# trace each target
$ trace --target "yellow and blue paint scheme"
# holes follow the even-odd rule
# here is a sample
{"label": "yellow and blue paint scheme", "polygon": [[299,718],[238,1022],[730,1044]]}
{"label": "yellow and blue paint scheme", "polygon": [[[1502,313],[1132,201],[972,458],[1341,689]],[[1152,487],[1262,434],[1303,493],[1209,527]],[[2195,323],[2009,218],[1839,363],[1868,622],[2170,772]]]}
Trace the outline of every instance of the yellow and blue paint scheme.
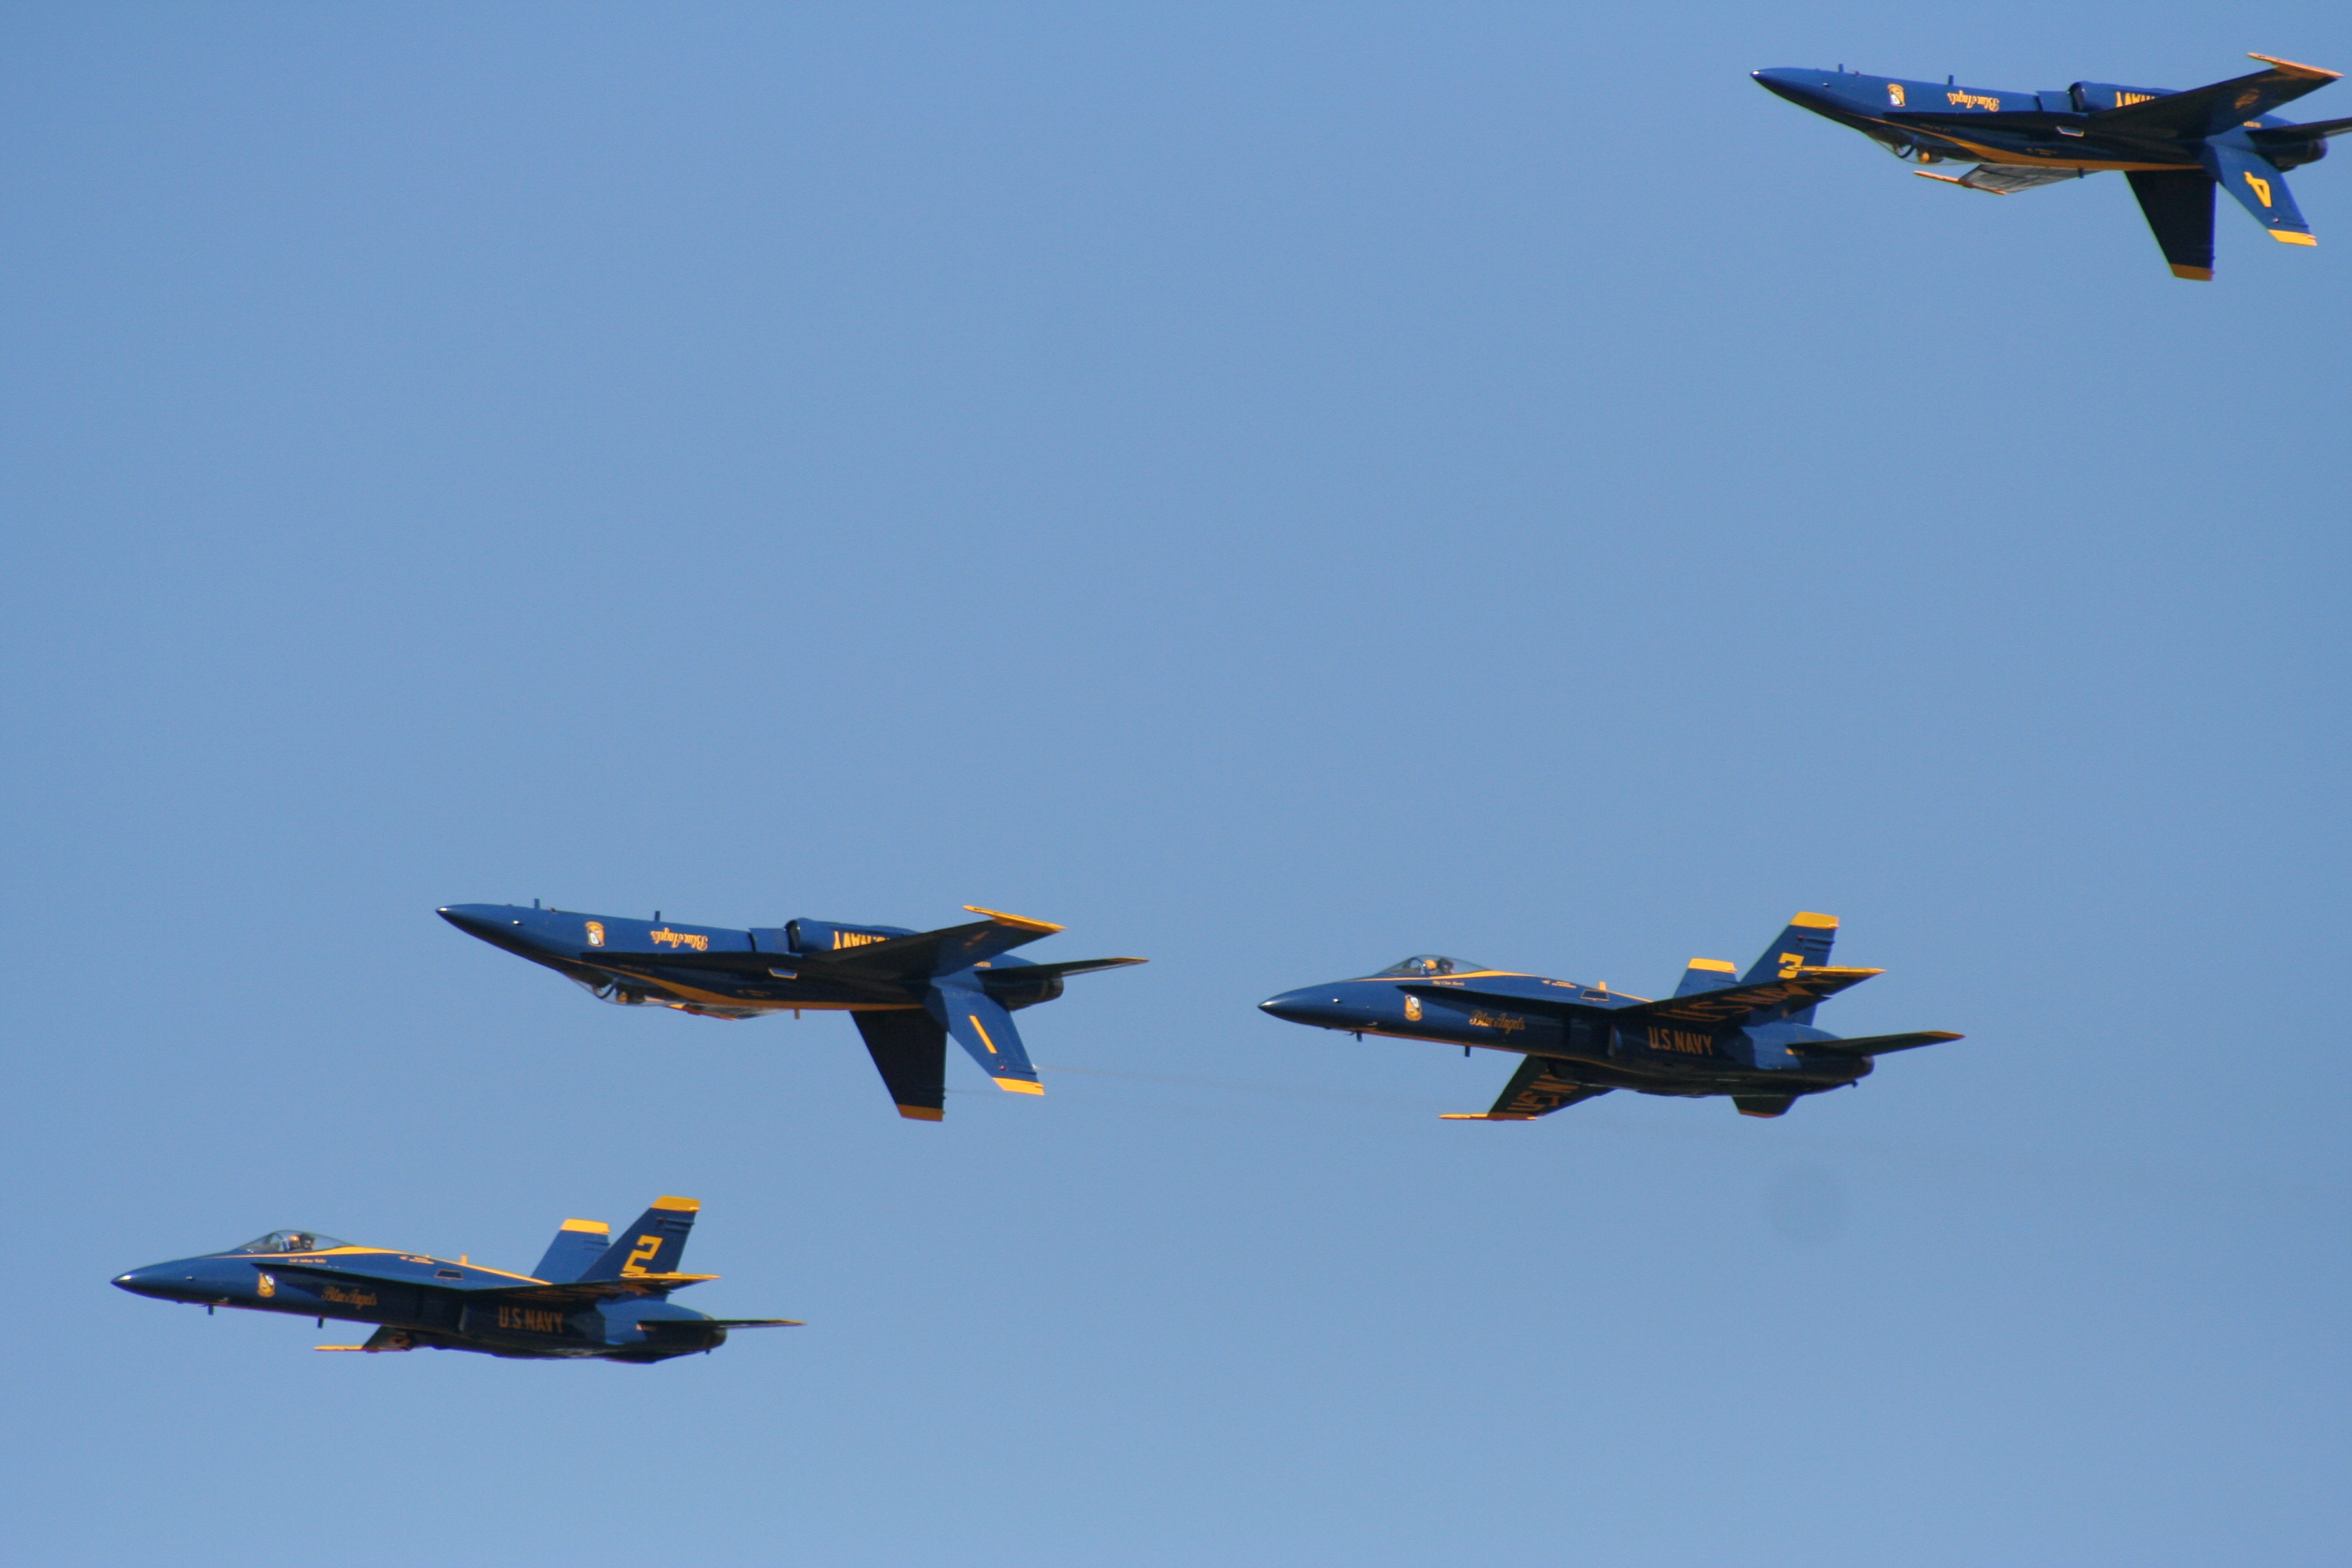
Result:
{"label": "yellow and blue paint scheme", "polygon": [[1350,1033],[1429,1040],[1518,1054],[1522,1062],[1489,1111],[1451,1114],[1450,1120],[1528,1121],[1617,1089],[1676,1098],[1728,1097],[1742,1114],[1775,1118],[1802,1096],[1846,1086],[1871,1073],[1876,1055],[1962,1038],[1943,1031],[1843,1039],[1814,1026],[1814,1009],[1821,1000],[1883,972],[1828,965],[1838,921],[1830,916],[1801,911],[1744,974],[1725,960],[1693,959],[1673,997],[1652,1000],[1584,984],[1481,966],[1436,954],[1419,954],[1371,975],[1286,992],[1259,1004],[1262,1011],[1286,1021]]}
{"label": "yellow and blue paint scheme", "polygon": [[604,1001],[626,1005],[657,1005],[703,1016],[740,1019],[784,1012],[838,1011],[850,1013],[901,1117],[932,1122],[943,1119],[945,1042],[953,1037],[1002,1090],[1034,1095],[1045,1092],[1010,1013],[1059,997],[1070,974],[1141,963],[1141,958],[1123,957],[1041,963],[1007,956],[1011,950],[1059,932],[1058,925],[967,905],[979,921],[932,931],[796,920],[776,928],[728,929],[544,909],[481,904],[443,907],[442,919],[482,941],[569,976]]}
{"label": "yellow and blue paint scheme", "polygon": [[737,1328],[800,1325],[790,1320],[718,1319],[669,1302],[671,1291],[718,1278],[677,1272],[684,1245],[700,1206],[694,1199],[664,1196],[615,1238],[604,1222],[566,1219],[535,1275],[520,1274],[420,1253],[354,1245],[309,1230],[276,1230],[236,1248],[131,1270],[111,1282],[134,1294],[214,1309],[226,1307],[379,1325],[364,1344],[318,1346],[319,1350],[382,1352],[425,1348],[460,1350],[522,1359],[589,1359],[647,1363],[716,1349]]}
{"label": "yellow and blue paint scheme", "polygon": [[2125,173],[2171,269],[2177,277],[2205,281],[2212,278],[2214,191],[2224,189],[2276,240],[2303,247],[2317,244],[2283,178],[2285,172],[2326,156],[2327,139],[2352,129],[2352,118],[2296,124],[2271,110],[2339,79],[2341,73],[2255,54],[2263,70],[2184,91],[2081,81],[2056,92],[1984,89],[1811,68],[1773,68],[1752,73],[1760,86],[1792,102],[1869,136],[1899,157],[1928,165],[1973,159],[1978,166],[1960,176],[1917,169],[1924,177],[2002,195],[2108,170]]}

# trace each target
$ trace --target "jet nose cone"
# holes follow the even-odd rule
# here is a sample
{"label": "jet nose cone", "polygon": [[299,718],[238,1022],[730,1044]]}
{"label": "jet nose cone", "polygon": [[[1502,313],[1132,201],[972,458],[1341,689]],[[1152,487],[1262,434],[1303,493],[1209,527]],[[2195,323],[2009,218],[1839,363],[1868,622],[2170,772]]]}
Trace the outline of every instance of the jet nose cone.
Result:
{"label": "jet nose cone", "polygon": [[1821,71],[1782,68],[1776,68],[1751,72],[1752,79],[1768,90],[1790,101],[1808,107],[1825,99],[1826,75]]}
{"label": "jet nose cone", "polygon": [[440,908],[436,912],[447,922],[469,934],[481,935],[489,926],[490,922],[480,914],[476,907],[453,906]]}
{"label": "jet nose cone", "polygon": [[152,1296],[160,1293],[162,1270],[155,1268],[132,1269],[116,1278],[110,1282],[116,1287],[135,1294]]}
{"label": "jet nose cone", "polygon": [[1332,999],[1327,993],[1309,989],[1280,994],[1258,1004],[1261,1011],[1286,1021],[1302,1023],[1318,1022]]}

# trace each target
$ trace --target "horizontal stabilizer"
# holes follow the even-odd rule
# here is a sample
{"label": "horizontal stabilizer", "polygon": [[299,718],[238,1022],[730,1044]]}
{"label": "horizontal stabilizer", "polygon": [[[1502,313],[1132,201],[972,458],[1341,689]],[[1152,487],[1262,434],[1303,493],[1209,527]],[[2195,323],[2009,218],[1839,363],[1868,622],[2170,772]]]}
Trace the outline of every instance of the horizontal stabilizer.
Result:
{"label": "horizontal stabilizer", "polygon": [[1964,1036],[1957,1033],[1938,1031],[1919,1032],[1803,1042],[1794,1047],[1803,1055],[1873,1056],[1961,1039]]}
{"label": "horizontal stabilizer", "polygon": [[1955,176],[1917,170],[1913,172],[1923,177],[1974,190],[2006,195],[2083,177],[2080,170],[2005,164],[1980,164],[1965,175]]}
{"label": "horizontal stabilizer", "polygon": [[1045,963],[1021,963],[994,973],[999,975],[1024,979],[1065,976],[1143,963],[1150,960],[1135,957],[1114,957],[1101,959]]}
{"label": "horizontal stabilizer", "polygon": [[1525,1058],[1491,1109],[1486,1113],[1443,1113],[1442,1120],[1531,1121],[1611,1090],[1581,1083],[1564,1077],[1565,1065],[1549,1058],[1530,1056]]}
{"label": "horizontal stabilizer", "polygon": [[2321,140],[2352,132],[2352,118],[2263,128],[2252,132],[2249,138],[2259,146],[2268,149]]}
{"label": "horizontal stabilizer", "polygon": [[807,1326],[804,1321],[790,1320],[743,1320],[711,1319],[704,1321],[713,1327],[728,1329],[782,1326]]}

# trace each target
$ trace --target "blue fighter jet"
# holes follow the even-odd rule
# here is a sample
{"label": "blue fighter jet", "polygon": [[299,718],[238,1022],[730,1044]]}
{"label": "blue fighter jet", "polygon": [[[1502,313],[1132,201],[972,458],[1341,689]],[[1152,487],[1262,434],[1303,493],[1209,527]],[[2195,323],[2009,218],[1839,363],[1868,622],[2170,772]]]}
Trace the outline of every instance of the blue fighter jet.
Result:
{"label": "blue fighter jet", "polygon": [[1729,1096],[1741,1114],[1779,1117],[1800,1097],[1849,1085],[1872,1072],[1877,1055],[1963,1038],[1947,1031],[1842,1038],[1812,1026],[1817,1003],[1884,971],[1826,965],[1838,923],[1833,916],[1801,912],[1744,975],[1730,962],[1693,958],[1673,999],[1652,1001],[1590,985],[1490,968],[1433,954],[1418,955],[1370,976],[1285,993],[1259,1005],[1264,1011],[1287,1021],[1349,1032],[1439,1041],[1521,1054],[1525,1058],[1488,1112],[1450,1114],[1448,1120],[1530,1121],[1616,1089],[1677,1097]]}
{"label": "blue fighter jet", "polygon": [[1145,963],[1132,956],[1041,963],[1004,956],[1010,950],[1062,931],[1060,926],[969,906],[982,921],[921,933],[906,928],[794,921],[782,927],[731,931],[635,920],[540,909],[475,904],[442,908],[439,914],[463,931],[572,978],[602,1000],[625,1005],[658,1005],[704,1016],[740,1019],[785,1011],[849,1011],[901,1116],[937,1122],[943,1117],[945,1041],[951,1035],[1003,1090],[1044,1093],[1009,1012],[1060,997],[1067,975]]}
{"label": "blue fighter jet", "polygon": [[2063,90],[2034,92],[1973,88],[1813,68],[1775,68],[1752,73],[1761,86],[1792,102],[1869,136],[1899,158],[1932,165],[1954,159],[1980,161],[1963,176],[1916,171],[1925,177],[1979,191],[2005,195],[2110,170],[2124,172],[2175,276],[2203,281],[2212,278],[2214,188],[2226,189],[2276,241],[2306,247],[2316,243],[2285,184],[2284,172],[2325,157],[2327,139],[2352,130],[2352,119],[2294,124],[2269,111],[2340,78],[2340,73],[2254,54],[2268,69],[2186,91],[2078,81]]}
{"label": "blue fighter jet", "polygon": [[603,1222],[566,1219],[533,1275],[521,1275],[413,1252],[357,1246],[310,1231],[276,1230],[237,1248],[134,1269],[111,1281],[129,1292],[176,1302],[268,1311],[382,1325],[362,1345],[318,1345],[320,1351],[404,1352],[420,1348],[459,1350],[525,1359],[593,1359],[645,1363],[716,1349],[737,1328],[801,1326],[790,1320],[716,1319],[669,1302],[671,1291],[718,1277],[676,1272],[698,1203],[665,1195],[616,1240]]}

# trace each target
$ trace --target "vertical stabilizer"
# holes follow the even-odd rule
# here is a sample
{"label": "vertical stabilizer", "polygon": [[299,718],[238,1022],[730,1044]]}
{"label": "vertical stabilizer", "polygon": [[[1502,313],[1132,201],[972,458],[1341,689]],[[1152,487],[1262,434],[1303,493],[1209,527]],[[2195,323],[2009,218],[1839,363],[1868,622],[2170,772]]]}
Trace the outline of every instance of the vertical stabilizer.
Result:
{"label": "vertical stabilizer", "polygon": [[569,1217],[564,1222],[533,1272],[535,1277],[547,1281],[567,1283],[576,1281],[610,1247],[610,1226],[604,1222]]}
{"label": "vertical stabilizer", "polygon": [[2175,276],[2194,280],[2211,280],[2213,272],[2214,179],[2200,170],[2128,171],[2127,178],[2153,234]]}
{"label": "vertical stabilizer", "polygon": [[1809,912],[1796,914],[1775,942],[1769,947],[1740,980],[1742,984],[1754,984],[1793,975],[1799,968],[1826,966],[1839,924],[1835,916]]}
{"label": "vertical stabilizer", "polygon": [[1727,961],[1695,957],[1690,962],[1675,994],[1677,997],[1733,985],[1739,983],[1736,965]]}
{"label": "vertical stabilizer", "polygon": [[675,1273],[679,1269],[683,1247],[699,1208],[698,1199],[666,1196],[658,1198],[634,1225],[624,1230],[579,1278],[583,1280],[612,1280],[639,1276]]}

